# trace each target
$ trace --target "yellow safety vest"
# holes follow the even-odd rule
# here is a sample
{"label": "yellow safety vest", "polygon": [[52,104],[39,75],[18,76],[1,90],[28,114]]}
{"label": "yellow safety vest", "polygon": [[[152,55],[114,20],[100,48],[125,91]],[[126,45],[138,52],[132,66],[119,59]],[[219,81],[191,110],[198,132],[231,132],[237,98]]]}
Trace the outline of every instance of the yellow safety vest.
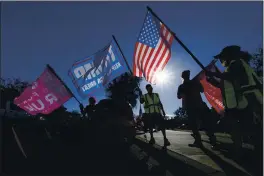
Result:
{"label": "yellow safety vest", "polygon": [[144,94],[143,99],[144,97],[144,109],[146,114],[153,113],[161,113],[160,101],[159,97],[157,93],[153,93],[153,100],[152,97],[148,94]]}
{"label": "yellow safety vest", "polygon": [[[257,89],[245,90],[247,91],[242,92],[242,94],[236,93],[235,89],[233,85],[230,81],[224,80],[224,103],[226,107],[226,108],[231,109],[235,108],[239,109],[243,109],[247,107],[248,106],[248,102],[245,96],[246,94],[250,93],[254,93],[256,97],[260,104],[262,104],[262,93]],[[249,80],[248,85],[244,85],[239,88],[245,88],[249,87],[256,86],[256,83],[253,77],[253,75],[256,76],[257,79],[259,79],[256,74],[253,70],[245,61],[241,60],[241,62],[242,62]],[[225,71],[226,72],[228,72],[229,68],[228,66]],[[231,63],[235,62],[236,61],[232,61]]]}
{"label": "yellow safety vest", "polygon": [[256,87],[257,85],[256,80],[255,82],[254,76],[262,85],[262,83],[261,79],[260,79],[252,68],[243,60],[241,60],[244,67],[246,71],[247,77],[248,75],[248,81],[249,79],[248,85],[244,85],[240,87],[245,91],[243,91],[243,95],[249,94],[252,93],[254,94],[258,102],[258,103],[263,104],[263,95],[260,90]]}

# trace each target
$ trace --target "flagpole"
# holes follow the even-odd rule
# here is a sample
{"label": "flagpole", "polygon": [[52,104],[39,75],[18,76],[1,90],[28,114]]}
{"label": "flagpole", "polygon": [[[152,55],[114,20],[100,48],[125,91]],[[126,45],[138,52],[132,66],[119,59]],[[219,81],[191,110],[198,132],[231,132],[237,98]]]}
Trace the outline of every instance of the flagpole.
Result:
{"label": "flagpole", "polygon": [[47,65],[47,66],[52,72],[60,81],[65,87],[67,90],[67,92],[68,90],[80,105],[81,103],[75,96],[68,87],[56,73],[54,69],[48,64]]}
{"label": "flagpole", "polygon": [[27,156],[25,152],[19,139],[18,136],[15,131],[14,126],[12,126],[12,131],[17,144],[20,150],[24,156],[26,159],[27,157]]}
{"label": "flagpole", "polygon": [[[117,46],[119,49],[123,58],[124,59],[127,66],[132,76],[133,76],[133,73],[126,59],[126,58],[123,53],[121,48],[118,43],[114,35],[112,35],[112,36],[114,40],[117,45]],[[141,91],[138,85],[137,84],[137,88]],[[140,105],[140,111],[141,109],[141,103]]]}
{"label": "flagpole", "polygon": [[152,14],[154,16],[170,31],[173,35],[176,41],[178,41],[179,44],[185,49],[188,54],[190,54],[190,55],[203,70],[205,70],[205,68],[202,64],[193,54],[183,43],[176,35],[175,33],[171,31],[169,27],[153,12],[151,8],[147,6],[147,8]]}
{"label": "flagpole", "polygon": [[[214,64],[218,61],[215,59],[214,59],[206,66],[213,65],[211,64],[216,65]],[[193,80],[197,79],[197,77],[203,72],[201,71],[193,78],[191,79]]]}
{"label": "flagpole", "polygon": [[132,76],[133,74],[133,73],[126,59],[126,58],[123,53],[114,35],[112,35],[112,36],[120,51],[122,56],[123,57],[128,68],[131,74]]}
{"label": "flagpole", "polygon": [[[133,77],[133,73],[124,55],[121,48],[120,47],[114,35],[112,35],[112,36],[120,51],[122,56],[123,57],[130,72]],[[139,86],[138,87],[137,85],[138,89],[140,89]]]}

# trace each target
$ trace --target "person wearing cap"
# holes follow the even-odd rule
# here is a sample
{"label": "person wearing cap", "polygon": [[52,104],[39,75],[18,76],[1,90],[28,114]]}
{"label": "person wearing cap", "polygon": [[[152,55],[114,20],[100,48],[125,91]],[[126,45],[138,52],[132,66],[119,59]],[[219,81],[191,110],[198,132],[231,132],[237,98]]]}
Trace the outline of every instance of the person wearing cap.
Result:
{"label": "person wearing cap", "polygon": [[160,100],[159,95],[158,93],[153,93],[153,89],[151,85],[149,83],[146,87],[148,93],[143,95],[141,91],[139,92],[140,94],[140,103],[143,104],[144,104],[145,116],[147,125],[146,123],[146,125],[149,129],[150,134],[151,138],[149,142],[150,144],[154,144],[155,142],[155,140],[153,136],[153,128],[156,126],[154,125],[159,125],[161,129],[164,139],[164,147],[171,145],[166,136],[166,132],[165,127],[164,118],[166,114],[164,110],[163,106]]}
{"label": "person wearing cap", "polygon": [[204,91],[202,86],[200,82],[194,80],[190,80],[190,70],[186,70],[182,72],[183,85],[182,83],[178,88],[178,90],[177,95],[178,99],[182,99],[182,107],[187,113],[190,127],[191,127],[193,133],[192,137],[193,136],[195,140],[193,144],[189,144],[190,147],[202,147],[201,136],[198,129],[198,120],[202,120],[206,125],[206,132],[209,137],[210,142],[212,146],[210,147],[214,148],[216,143],[216,138],[213,131],[212,126],[213,125],[209,125],[210,119],[207,119],[210,113],[209,114],[208,108],[206,104],[202,99],[201,94]]}
{"label": "person wearing cap", "polygon": [[[223,49],[220,54],[213,57],[220,60],[221,64],[225,67],[225,71],[222,73],[217,73],[206,71],[206,75],[209,77],[208,80],[210,82],[214,85],[220,88],[222,93],[224,106],[225,106],[225,116],[233,120],[236,124],[232,126],[233,132],[232,136],[235,144],[235,151],[237,152],[241,151],[242,147],[242,139],[241,135],[242,131],[246,131],[251,124],[255,126],[254,135],[254,140],[256,151],[262,150],[262,121],[263,111],[262,107],[263,105],[262,84],[261,80],[254,71],[245,60],[245,52],[241,51],[240,46],[228,46]],[[258,117],[259,122],[254,124],[254,117]],[[214,77],[222,79],[218,83]]]}

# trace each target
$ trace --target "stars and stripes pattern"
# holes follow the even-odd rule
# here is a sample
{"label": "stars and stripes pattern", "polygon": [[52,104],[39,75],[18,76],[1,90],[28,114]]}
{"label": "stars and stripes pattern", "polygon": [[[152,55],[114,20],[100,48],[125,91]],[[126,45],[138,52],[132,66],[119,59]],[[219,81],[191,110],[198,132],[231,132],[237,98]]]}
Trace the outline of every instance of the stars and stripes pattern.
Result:
{"label": "stars and stripes pattern", "polygon": [[155,83],[155,76],[158,72],[162,71],[168,62],[171,56],[171,45],[173,41],[173,34],[154,16],[148,10],[145,20],[135,47],[134,54],[133,68],[133,72],[134,76],[141,77],[145,77],[146,81],[151,83]]}

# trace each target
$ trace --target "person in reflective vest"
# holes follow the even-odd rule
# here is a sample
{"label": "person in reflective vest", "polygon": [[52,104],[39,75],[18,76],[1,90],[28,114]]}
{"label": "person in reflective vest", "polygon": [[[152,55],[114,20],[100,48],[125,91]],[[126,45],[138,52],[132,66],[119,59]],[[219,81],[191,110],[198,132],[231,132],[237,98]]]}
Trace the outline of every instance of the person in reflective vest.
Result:
{"label": "person in reflective vest", "polygon": [[155,140],[153,136],[153,128],[155,128],[155,125],[158,125],[161,129],[164,139],[164,147],[171,145],[166,136],[165,126],[164,119],[165,115],[166,115],[159,97],[158,93],[153,93],[153,89],[151,85],[149,83],[146,87],[148,93],[143,95],[142,94],[141,90],[140,93],[140,103],[143,104],[144,104],[145,115],[146,121],[144,122],[148,123],[146,125],[149,129],[151,138],[149,142],[150,144],[154,144],[155,142]]}
{"label": "person in reflective vest", "polygon": [[[242,148],[241,127],[243,132],[249,128],[250,124],[257,125],[257,129],[256,127],[253,132],[255,137],[255,147],[263,144],[259,140],[262,133],[262,120],[263,112],[262,108],[263,104],[262,85],[262,81],[258,77],[254,71],[249,65],[242,57],[245,52],[242,52],[239,46],[228,46],[223,49],[215,58],[220,60],[221,64],[225,67],[225,71],[222,73],[218,73],[206,71],[206,75],[209,77],[208,81],[220,88],[222,93],[226,116],[234,118],[237,123],[232,127],[233,131],[233,139],[236,146],[235,151]],[[214,77],[222,79],[218,83]]]}

